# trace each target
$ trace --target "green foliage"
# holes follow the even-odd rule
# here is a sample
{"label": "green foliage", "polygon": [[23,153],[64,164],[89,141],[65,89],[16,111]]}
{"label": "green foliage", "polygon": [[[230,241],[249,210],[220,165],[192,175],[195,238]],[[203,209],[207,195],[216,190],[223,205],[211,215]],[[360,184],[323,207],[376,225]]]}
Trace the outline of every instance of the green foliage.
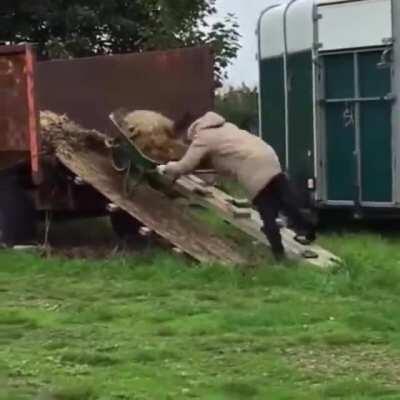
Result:
{"label": "green foliage", "polygon": [[258,93],[257,88],[249,88],[244,84],[239,88],[230,87],[227,92],[218,94],[216,100],[216,110],[228,120],[243,129],[256,133],[258,132]]}
{"label": "green foliage", "polygon": [[216,75],[220,80],[224,75],[224,69],[236,55],[239,48],[238,40],[237,23],[233,15],[228,14],[224,20],[214,22],[209,26],[210,17],[216,15],[215,0],[40,0],[2,0],[0,7],[0,41],[9,43],[28,42],[37,42],[39,56],[44,59],[78,57],[118,53],[135,52],[201,45],[205,44],[213,47],[216,59]]}

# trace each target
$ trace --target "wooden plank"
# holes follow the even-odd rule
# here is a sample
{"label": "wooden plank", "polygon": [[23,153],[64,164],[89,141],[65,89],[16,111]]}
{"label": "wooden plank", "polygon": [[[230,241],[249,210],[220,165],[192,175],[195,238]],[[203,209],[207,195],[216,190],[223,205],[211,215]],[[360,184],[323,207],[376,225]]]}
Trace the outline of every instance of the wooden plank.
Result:
{"label": "wooden plank", "polygon": [[[247,211],[248,218],[237,218],[232,210],[232,203],[235,203],[234,198],[221,190],[210,186],[209,189],[212,196],[204,197],[196,196],[193,191],[193,185],[198,184],[198,177],[194,181],[191,175],[182,177],[175,182],[175,189],[185,196],[189,196],[192,203],[196,203],[204,207],[210,208],[217,212],[223,219],[238,229],[252,237],[258,241],[269,246],[269,242],[261,230],[263,223],[257,211],[251,208],[245,209],[241,209]],[[295,234],[293,231],[287,228],[282,228],[281,232],[283,243],[289,257],[296,259],[301,259],[315,266],[323,268],[331,267],[338,264],[341,260],[330,252],[315,244],[305,246],[294,240]],[[304,257],[305,251],[310,251],[316,254],[318,257],[314,259],[309,259]]]}
{"label": "wooden plank", "polygon": [[250,218],[251,216],[251,209],[238,207],[233,204],[229,202],[229,204],[228,206],[231,212],[235,218]]}
{"label": "wooden plank", "polygon": [[228,201],[235,206],[239,208],[247,208],[251,207],[251,204],[248,199],[229,198],[228,198],[227,201]]}
{"label": "wooden plank", "polygon": [[130,199],[123,195],[123,176],[112,168],[110,160],[107,155],[86,148],[82,150],[66,151],[62,149],[56,153],[60,161],[70,170],[101,193],[113,203],[140,221],[146,226],[169,242],[176,248],[190,255],[195,259],[203,263],[220,263],[226,265],[245,264],[247,260],[235,250],[235,244],[228,240],[218,236],[209,230],[207,226],[199,221],[193,221],[193,217],[185,212],[182,208],[162,193],[151,188],[145,184],[139,185]]}

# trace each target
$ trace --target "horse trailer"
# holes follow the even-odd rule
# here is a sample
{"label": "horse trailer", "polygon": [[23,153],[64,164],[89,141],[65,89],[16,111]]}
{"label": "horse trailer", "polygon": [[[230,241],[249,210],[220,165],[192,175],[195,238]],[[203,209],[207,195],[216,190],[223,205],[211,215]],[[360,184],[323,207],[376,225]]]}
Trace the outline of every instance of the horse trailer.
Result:
{"label": "horse trailer", "polygon": [[260,16],[258,29],[260,84],[260,130],[263,138],[275,148],[285,168],[302,195],[303,205],[317,210],[343,210],[358,218],[400,217],[400,59],[400,2],[396,0],[292,0],[283,4],[269,6]]}

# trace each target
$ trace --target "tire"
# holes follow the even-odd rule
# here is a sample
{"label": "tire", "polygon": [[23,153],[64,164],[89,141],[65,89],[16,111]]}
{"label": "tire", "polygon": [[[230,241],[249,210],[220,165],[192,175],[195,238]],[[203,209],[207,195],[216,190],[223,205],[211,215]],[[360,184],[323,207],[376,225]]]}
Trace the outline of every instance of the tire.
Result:
{"label": "tire", "polygon": [[36,237],[36,225],[37,217],[34,205],[32,200],[25,191],[21,188],[13,181],[8,180],[0,183],[0,242],[8,246],[33,244]]}
{"label": "tire", "polygon": [[126,241],[130,241],[133,240],[138,241],[143,239],[139,233],[139,229],[141,228],[142,224],[137,220],[125,212],[119,211],[110,215],[110,219],[113,230],[119,239]]}

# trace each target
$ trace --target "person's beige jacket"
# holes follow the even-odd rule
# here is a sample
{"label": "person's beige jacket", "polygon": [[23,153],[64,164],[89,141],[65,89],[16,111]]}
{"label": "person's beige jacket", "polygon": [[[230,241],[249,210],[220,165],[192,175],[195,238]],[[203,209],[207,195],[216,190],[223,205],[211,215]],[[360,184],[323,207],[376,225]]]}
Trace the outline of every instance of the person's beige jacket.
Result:
{"label": "person's beige jacket", "polygon": [[223,117],[213,112],[209,112],[192,124],[188,131],[188,137],[192,142],[186,154],[180,161],[168,163],[165,169],[166,173],[175,177],[187,174],[195,170],[203,160],[207,159],[219,175],[234,177],[247,191],[252,200],[275,176],[282,172],[281,166],[278,157],[272,147],[259,138],[245,131],[241,130],[233,124],[226,122]]}

